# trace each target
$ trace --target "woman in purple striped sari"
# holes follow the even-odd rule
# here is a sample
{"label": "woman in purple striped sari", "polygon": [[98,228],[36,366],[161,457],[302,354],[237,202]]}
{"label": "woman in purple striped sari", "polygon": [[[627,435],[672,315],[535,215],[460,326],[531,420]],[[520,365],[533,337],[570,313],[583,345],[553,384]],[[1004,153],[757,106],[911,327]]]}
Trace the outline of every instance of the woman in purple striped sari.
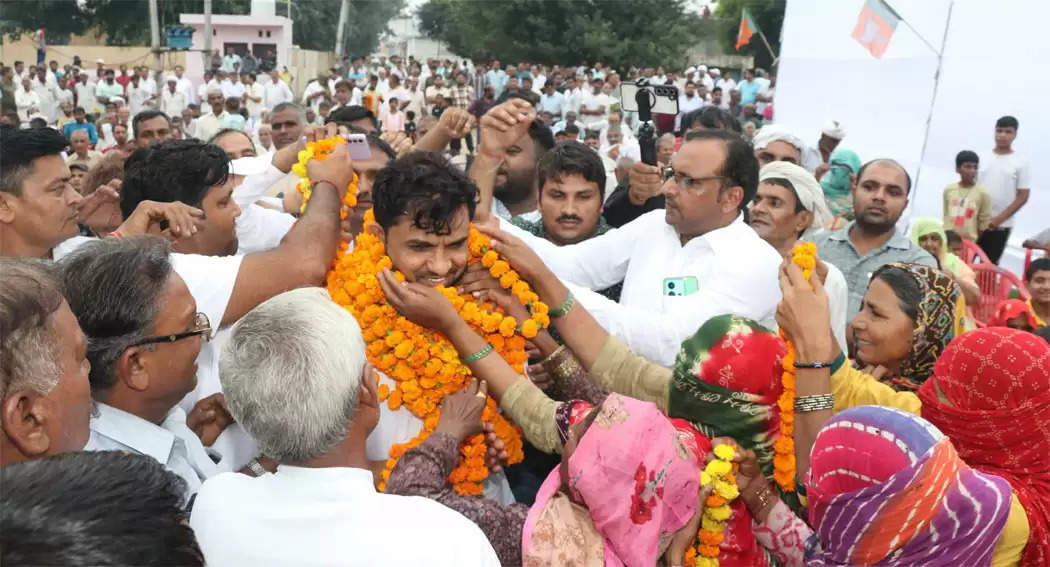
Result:
{"label": "woman in purple striped sari", "polygon": [[[778,502],[758,531],[765,532],[780,562],[789,566],[824,567],[836,566],[923,567],[989,567],[1010,511],[1011,489],[1006,480],[971,469],[958,456],[950,440],[924,418],[883,406],[857,406],[837,414],[822,427],[813,446],[807,484],[808,505],[811,529]],[[742,464],[740,474],[752,467]]]}

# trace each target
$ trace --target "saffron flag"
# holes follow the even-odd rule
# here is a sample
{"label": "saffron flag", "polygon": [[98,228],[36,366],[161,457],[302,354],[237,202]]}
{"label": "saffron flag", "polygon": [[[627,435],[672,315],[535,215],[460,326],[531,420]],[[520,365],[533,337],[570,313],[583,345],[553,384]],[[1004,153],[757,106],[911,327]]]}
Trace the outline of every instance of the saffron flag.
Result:
{"label": "saffron flag", "polygon": [[738,52],[744,45],[748,44],[752,36],[756,33],[761,33],[757,25],[746,8],[744,8],[742,12],[737,39],[735,47]]}
{"label": "saffron flag", "polygon": [[901,18],[884,0],[866,0],[860,14],[855,28],[852,33],[852,37],[871,52],[874,57],[881,58],[887,48],[891,38]]}

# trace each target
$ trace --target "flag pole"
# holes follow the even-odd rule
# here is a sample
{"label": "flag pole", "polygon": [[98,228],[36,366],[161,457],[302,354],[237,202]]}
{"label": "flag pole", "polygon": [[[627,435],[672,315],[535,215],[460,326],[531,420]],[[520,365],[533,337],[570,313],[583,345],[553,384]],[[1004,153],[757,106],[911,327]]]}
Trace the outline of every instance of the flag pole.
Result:
{"label": "flag pole", "polygon": [[938,57],[935,75],[935,79],[926,125],[923,143],[915,178],[914,186],[918,189],[922,168],[923,160],[925,156],[936,102],[943,61],[943,57],[951,21],[954,4],[954,0],[950,0],[940,51],[934,50]]}
{"label": "flag pole", "polygon": [[774,66],[778,59],[777,55],[775,54],[763,32],[759,30],[758,34],[762,40],[765,46],[769,52],[772,59]]}

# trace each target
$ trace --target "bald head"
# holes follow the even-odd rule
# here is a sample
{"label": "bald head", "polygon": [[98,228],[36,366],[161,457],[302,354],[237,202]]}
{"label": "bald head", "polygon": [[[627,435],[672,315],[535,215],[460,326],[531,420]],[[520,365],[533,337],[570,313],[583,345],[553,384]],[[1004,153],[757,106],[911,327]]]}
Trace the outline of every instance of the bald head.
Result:
{"label": "bald head", "polygon": [[865,172],[870,173],[869,167],[875,167],[875,169],[882,170],[886,172],[895,171],[902,179],[901,185],[906,193],[910,193],[911,183],[910,175],[904,167],[895,160],[887,158],[879,158],[868,162],[861,167],[858,173],[858,183],[862,182],[865,178]]}

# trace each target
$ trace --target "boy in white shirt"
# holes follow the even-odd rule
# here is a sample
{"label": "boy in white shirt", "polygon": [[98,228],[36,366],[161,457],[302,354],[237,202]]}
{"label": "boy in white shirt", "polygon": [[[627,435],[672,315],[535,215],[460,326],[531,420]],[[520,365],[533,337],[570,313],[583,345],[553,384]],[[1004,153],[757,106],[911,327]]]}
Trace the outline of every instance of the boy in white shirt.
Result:
{"label": "boy in white shirt", "polygon": [[1012,144],[1016,137],[1019,124],[1014,116],[1003,116],[997,120],[995,127],[995,148],[981,157],[980,161],[981,165],[978,183],[987,189],[991,197],[992,205],[992,217],[987,229],[981,234],[978,243],[993,263],[998,263],[1006,247],[1014,222],[1014,217],[1028,201],[1031,185],[1027,160],[1012,150]]}

